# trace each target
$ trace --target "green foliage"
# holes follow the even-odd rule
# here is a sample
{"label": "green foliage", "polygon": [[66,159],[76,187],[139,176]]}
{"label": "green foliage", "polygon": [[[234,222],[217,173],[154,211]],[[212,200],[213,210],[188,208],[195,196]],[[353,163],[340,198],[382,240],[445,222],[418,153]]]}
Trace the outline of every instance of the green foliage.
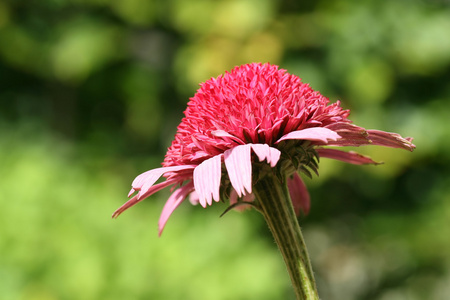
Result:
{"label": "green foliage", "polygon": [[154,1],[106,0],[0,0],[0,295],[6,299],[275,299],[291,296],[288,276],[260,216],[251,212],[240,214],[231,212],[218,219],[226,205],[216,205],[207,209],[183,204],[170,220],[162,238],[157,238],[157,220],[168,191],[161,192],[113,221],[108,216],[124,201],[130,182],[139,173],[158,166],[181,118],[188,98],[193,95],[199,83],[241,64],[256,61],[275,63],[297,75],[334,101],[341,99],[344,107],[352,109],[351,119],[360,126],[396,132],[414,137],[417,150],[411,154],[400,150],[372,147],[356,149],[385,165],[361,167],[323,159],[319,164],[320,177],[307,180],[312,200],[311,215],[301,221],[312,257],[321,297],[325,299],[448,299],[450,274],[449,245],[450,193],[449,187],[450,45],[450,8],[447,1],[365,1],[185,0]]}
{"label": "green foliage", "polygon": [[[0,160],[2,164],[0,190],[3,201],[0,213],[0,254],[0,289],[5,299],[234,299],[275,299],[280,290],[288,286],[288,278],[274,248],[264,241],[255,239],[258,227],[253,226],[251,213],[247,218],[235,212],[219,219],[220,212],[225,206],[213,208],[206,215],[201,207],[190,208],[186,205],[181,207],[167,226],[164,238],[158,239],[156,223],[167,193],[155,198],[117,220],[111,220],[110,215],[123,200],[127,185],[120,173],[130,174],[124,165],[75,158],[70,145],[55,145],[55,141],[42,136],[33,138],[20,136],[29,140],[23,148],[23,142],[5,133],[1,145]],[[272,282],[261,286],[260,282]]]}

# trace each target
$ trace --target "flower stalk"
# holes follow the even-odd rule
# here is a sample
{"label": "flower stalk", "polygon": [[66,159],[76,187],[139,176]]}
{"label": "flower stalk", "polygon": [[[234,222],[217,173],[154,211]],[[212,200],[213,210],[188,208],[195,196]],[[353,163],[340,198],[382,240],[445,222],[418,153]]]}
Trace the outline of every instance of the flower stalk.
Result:
{"label": "flower stalk", "polygon": [[284,259],[296,296],[298,300],[318,300],[319,298],[313,273],[308,253],[297,218],[295,214],[287,185],[285,182],[281,182],[278,177],[268,174],[255,183],[255,187],[253,191],[260,211],[264,217]]}

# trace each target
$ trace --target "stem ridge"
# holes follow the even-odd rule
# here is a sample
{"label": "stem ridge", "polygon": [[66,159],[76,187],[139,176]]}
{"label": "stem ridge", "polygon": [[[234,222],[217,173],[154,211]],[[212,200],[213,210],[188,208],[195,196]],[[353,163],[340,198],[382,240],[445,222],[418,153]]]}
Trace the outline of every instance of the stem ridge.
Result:
{"label": "stem ridge", "polygon": [[294,211],[287,186],[286,182],[281,182],[277,177],[271,174],[268,174],[255,183],[253,192],[260,207],[260,211],[263,215],[283,257],[294,288],[295,293],[298,300],[317,300],[319,299],[308,253],[298,221]]}

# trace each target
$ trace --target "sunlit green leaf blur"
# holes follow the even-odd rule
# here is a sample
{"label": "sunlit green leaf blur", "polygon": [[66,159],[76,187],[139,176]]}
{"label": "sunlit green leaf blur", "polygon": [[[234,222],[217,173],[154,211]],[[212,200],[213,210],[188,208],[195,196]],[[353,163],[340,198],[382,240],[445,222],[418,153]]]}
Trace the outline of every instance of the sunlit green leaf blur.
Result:
{"label": "sunlit green leaf blur", "polygon": [[126,201],[131,182],[140,173],[160,166],[189,98],[194,95],[199,83],[243,63],[271,62],[299,76],[333,101],[341,100],[344,107],[352,110],[351,118],[357,125],[415,137],[416,152],[378,147],[356,149],[385,164],[377,166],[354,166],[324,159],[320,162],[320,177],[306,180],[312,199],[311,215],[299,219],[309,248],[321,298],[354,300],[449,300],[450,288],[450,4],[449,0],[331,1],[259,0],[0,0],[0,299],[41,300],[70,299],[215,299],[295,299],[283,261],[261,216],[256,211],[230,212],[219,219],[227,204],[216,204],[207,209],[184,202],[170,219],[161,238],[157,234],[157,220],[170,190],[156,194],[112,221],[111,213]]}

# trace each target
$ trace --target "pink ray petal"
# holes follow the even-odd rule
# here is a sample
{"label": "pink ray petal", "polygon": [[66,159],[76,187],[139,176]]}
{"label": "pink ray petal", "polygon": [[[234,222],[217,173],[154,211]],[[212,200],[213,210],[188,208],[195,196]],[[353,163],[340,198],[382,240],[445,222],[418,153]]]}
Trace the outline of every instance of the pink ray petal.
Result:
{"label": "pink ray petal", "polygon": [[334,149],[328,149],[318,148],[320,149],[316,149],[316,150],[320,157],[322,157],[339,160],[348,163],[357,165],[368,164],[373,164],[377,165],[382,163],[373,161],[370,157],[351,151],[348,152],[340,150]]}
{"label": "pink ray petal", "polygon": [[199,203],[204,207],[212,204],[212,199],[214,199],[217,203],[220,199],[219,191],[221,178],[221,160],[223,155],[221,154],[213,157],[204,161],[194,169],[193,175],[193,179],[195,190],[198,195],[199,199]]}
{"label": "pink ray petal", "polygon": [[367,130],[369,135],[369,139],[371,140],[373,145],[378,145],[395,148],[399,148],[408,150],[413,151],[416,146],[410,142],[413,140],[410,138],[402,138],[399,134],[377,130]]}
{"label": "pink ray petal", "polygon": [[333,130],[342,137],[336,141],[327,143],[327,145],[332,146],[353,146],[370,145],[372,142],[367,135],[369,135],[365,129],[356,125],[344,122],[339,122],[328,125],[326,128]]}
{"label": "pink ray petal", "polygon": [[236,191],[239,197],[246,194],[245,190],[250,194],[252,190],[251,182],[252,182],[251,155],[250,151],[251,147],[250,143],[245,145],[240,145],[233,148],[224,152],[224,158],[225,164],[231,183],[233,187]]}
{"label": "pink ray petal", "polygon": [[[238,196],[235,190],[233,189],[231,189],[230,196],[230,205],[234,205],[235,204],[238,202]],[[242,199],[242,201],[247,202],[253,202],[255,197],[253,193],[245,195]],[[251,206],[250,205],[242,204],[233,208],[233,209],[241,212],[247,209],[251,208]]]}
{"label": "pink ray petal", "polygon": [[194,192],[193,190],[189,196],[189,200],[192,205],[198,205],[199,203],[199,197],[196,191],[194,189]]}
{"label": "pink ray petal", "polygon": [[[247,210],[252,208],[252,206],[248,204],[243,204],[233,208],[236,210],[240,212]],[[242,202],[253,202],[255,198],[254,194],[252,193],[245,195],[242,200],[244,201]]]}
{"label": "pink ray petal", "polygon": [[133,188],[132,187],[128,194],[128,198],[131,197],[131,196],[136,190]]}
{"label": "pink ray petal", "polygon": [[155,185],[148,189],[145,194],[142,195],[138,194],[136,195],[125,203],[120,207],[113,213],[112,218],[116,218],[123,212],[129,208],[140,202],[152,194],[178,181],[174,179],[175,180],[168,180]]}
{"label": "pink ray petal", "polygon": [[137,199],[137,195],[136,195],[130,199],[125,203],[121,206],[115,211],[114,212],[111,217],[113,218],[117,218],[120,214],[129,208],[133,206],[139,202],[141,202]]}
{"label": "pink ray petal", "polygon": [[291,132],[283,136],[278,140],[277,139],[276,143],[282,142],[280,141],[291,139],[306,140],[328,143],[328,140],[336,141],[341,136],[334,131],[327,128],[321,127],[312,127],[314,128],[309,128],[301,130]]}
{"label": "pink ray petal", "polygon": [[274,167],[277,163],[280,158],[281,154],[281,153],[278,149],[271,147],[266,144],[251,144],[251,147],[255,153],[258,157],[260,161],[267,160],[271,167]]}
{"label": "pink ray petal", "polygon": [[253,193],[249,193],[251,194],[248,194],[243,197],[243,201],[248,202],[253,202],[255,198],[255,195]]}
{"label": "pink ray petal", "polygon": [[229,197],[230,205],[234,205],[233,204],[237,203],[238,199],[238,196],[236,191],[232,188],[231,189],[230,195]]}
{"label": "pink ray petal", "polygon": [[189,182],[189,183],[179,188],[172,193],[169,198],[165,204],[163,209],[158,223],[159,231],[159,236],[161,236],[163,230],[170,216],[177,207],[179,206],[189,193],[193,191],[194,187],[192,182]]}
{"label": "pink ray petal", "polygon": [[182,165],[178,166],[164,167],[153,169],[143,173],[136,177],[132,184],[133,189],[140,192],[138,198],[142,198],[142,195],[146,193],[155,183],[162,175],[168,172],[172,172],[189,169],[194,169],[195,166],[191,165]]}
{"label": "pink ray petal", "polygon": [[287,183],[292,202],[296,215],[299,216],[302,214],[307,215],[310,210],[310,198],[309,193],[303,181],[297,173],[294,173],[293,176],[288,178]]}

